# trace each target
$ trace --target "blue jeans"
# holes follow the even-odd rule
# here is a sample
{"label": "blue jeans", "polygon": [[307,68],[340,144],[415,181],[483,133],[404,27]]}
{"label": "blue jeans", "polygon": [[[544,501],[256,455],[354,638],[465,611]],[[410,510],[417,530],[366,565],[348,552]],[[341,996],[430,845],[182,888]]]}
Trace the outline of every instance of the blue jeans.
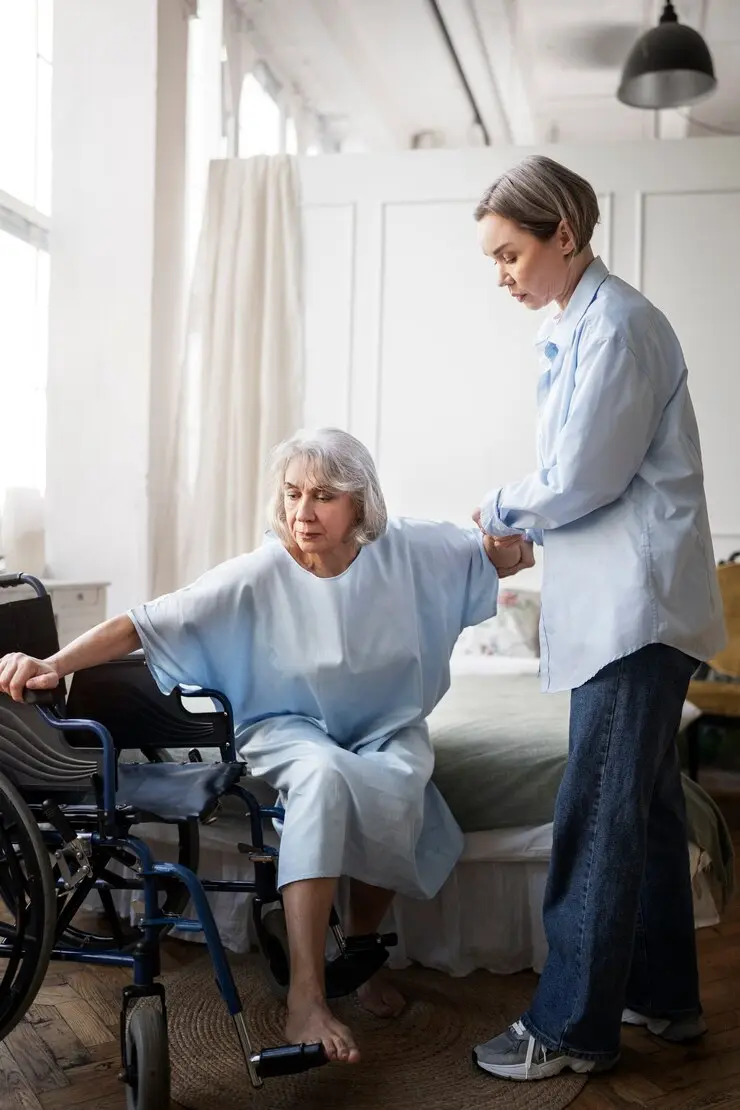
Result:
{"label": "blue jeans", "polygon": [[655,644],[611,664],[571,694],[569,762],[556,801],[552,853],[543,913],[549,953],[531,1008],[521,1020],[546,1047],[593,1059],[609,1059],[619,1051],[621,1014],[625,1005],[648,1016],[674,1018],[701,1013],[685,808],[676,743],[682,707],[696,661],[676,649]]}

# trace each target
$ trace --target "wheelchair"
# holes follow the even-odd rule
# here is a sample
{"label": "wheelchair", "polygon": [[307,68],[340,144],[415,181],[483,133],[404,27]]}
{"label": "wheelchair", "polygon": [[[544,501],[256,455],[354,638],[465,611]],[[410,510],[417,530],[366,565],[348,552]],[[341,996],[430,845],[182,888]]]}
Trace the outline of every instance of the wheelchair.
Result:
{"label": "wheelchair", "polygon": [[[174,929],[202,933],[213,964],[218,989],[230,1014],[252,1087],[261,1088],[265,1079],[306,1071],[328,1062],[321,1044],[268,1046],[256,1051],[249,1037],[248,1022],[206,894],[212,892],[250,893],[256,940],[276,993],[287,993],[290,971],[287,932],[277,880],[277,850],[265,842],[263,823],[283,817],[281,806],[261,806],[246,786],[249,768],[237,758],[231,705],[219,691],[179,688],[167,697],[160,692],[140,652],[78,673],[52,691],[27,691],[23,704],[0,695],[0,1040],[6,1037],[34,1002],[51,959],[130,968],[133,982],[122,990],[120,1022],[121,1078],[125,1084],[128,1110],[161,1110],[169,1104],[170,1075],[165,989],[160,981],[160,943]],[[0,589],[15,589],[28,596],[0,603],[0,656],[16,651],[45,659],[59,650],[51,599],[33,575],[0,574]],[[242,808],[251,841],[238,846],[253,872],[245,881],[210,880],[198,877],[199,825],[213,817],[226,795]],[[393,934],[346,937],[335,910],[329,919],[334,952],[326,961],[326,995],[332,999],[353,992],[385,963],[396,938]],[[158,862],[133,827],[143,821],[163,821],[177,828],[177,862]],[[117,914],[114,892],[138,891],[144,910],[132,923]],[[77,919],[91,898],[100,902],[95,931],[88,931]],[[206,712],[190,699],[208,699]],[[183,916],[189,904],[195,909],[194,918]],[[187,759],[177,761],[172,754],[187,752]]]}

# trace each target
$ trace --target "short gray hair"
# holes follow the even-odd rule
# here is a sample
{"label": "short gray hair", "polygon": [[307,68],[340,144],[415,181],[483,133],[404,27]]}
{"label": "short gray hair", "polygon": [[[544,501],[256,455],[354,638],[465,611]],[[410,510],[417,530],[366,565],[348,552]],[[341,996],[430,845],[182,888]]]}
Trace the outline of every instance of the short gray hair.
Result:
{"label": "short gray hair", "polygon": [[273,495],[270,510],[272,528],[284,544],[289,544],[291,539],[287,524],[283,492],[285,474],[291,462],[298,459],[303,463],[317,486],[336,492],[350,493],[356,506],[358,519],[353,538],[360,546],[369,544],[385,533],[387,525],[387,510],[374,461],[368,449],[357,439],[345,431],[334,428],[321,428],[314,431],[301,430],[278,445],[272,455]]}
{"label": "short gray hair", "polygon": [[545,241],[551,239],[562,221],[566,222],[574,238],[577,255],[588,246],[600,217],[598,202],[594,189],[585,179],[552,159],[539,155],[526,158],[500,176],[485,192],[475,211],[476,222],[492,213],[514,222],[539,239]]}

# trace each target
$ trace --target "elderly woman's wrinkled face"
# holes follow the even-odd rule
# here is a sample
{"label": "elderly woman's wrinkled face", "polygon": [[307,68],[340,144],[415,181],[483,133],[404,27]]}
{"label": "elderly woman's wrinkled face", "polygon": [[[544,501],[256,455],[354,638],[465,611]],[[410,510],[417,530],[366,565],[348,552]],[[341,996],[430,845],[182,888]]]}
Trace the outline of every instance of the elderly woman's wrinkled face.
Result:
{"label": "elderly woman's wrinkled face", "polygon": [[283,494],[286,519],[290,534],[298,548],[305,553],[319,555],[335,550],[347,541],[357,522],[357,512],[355,504],[350,494],[325,488],[316,482],[314,477],[301,460],[292,460],[286,470]]}
{"label": "elderly woman's wrinkled face", "polygon": [[518,302],[533,310],[537,310],[562,297],[568,288],[570,271],[569,260],[574,252],[574,244],[567,226],[562,224],[550,240],[542,241],[516,223],[491,212],[478,222],[479,239],[484,253],[498,265],[499,281]]}

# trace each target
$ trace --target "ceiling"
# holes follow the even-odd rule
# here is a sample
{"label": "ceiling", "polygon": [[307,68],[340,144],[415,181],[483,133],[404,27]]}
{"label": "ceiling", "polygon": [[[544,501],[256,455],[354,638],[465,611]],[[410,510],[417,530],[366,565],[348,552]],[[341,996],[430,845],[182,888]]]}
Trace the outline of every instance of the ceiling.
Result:
{"label": "ceiling", "polygon": [[[658,22],[662,0],[436,0],[491,143],[579,142],[600,139],[678,138],[740,131],[740,0],[673,0],[679,19],[701,31],[713,55],[718,81],[716,93],[692,109],[658,114],[625,107],[615,99],[621,66],[635,38]],[[430,0],[237,0],[254,47],[282,84],[295,90],[325,124],[327,133],[339,150],[379,150],[422,145],[463,146],[485,142]]]}

